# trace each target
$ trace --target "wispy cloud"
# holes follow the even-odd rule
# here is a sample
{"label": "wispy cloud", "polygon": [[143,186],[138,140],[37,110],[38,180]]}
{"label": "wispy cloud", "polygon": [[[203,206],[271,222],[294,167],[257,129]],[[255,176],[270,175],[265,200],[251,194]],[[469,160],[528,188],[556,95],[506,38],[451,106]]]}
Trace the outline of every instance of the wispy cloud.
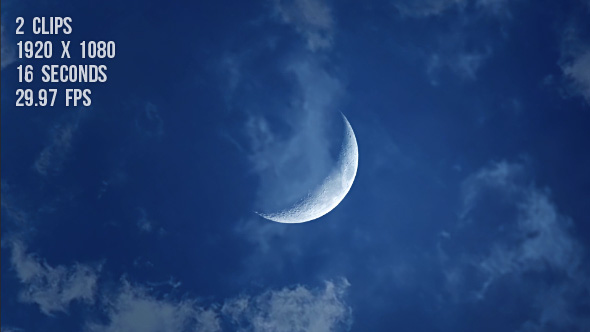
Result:
{"label": "wispy cloud", "polygon": [[[223,88],[230,109],[241,112],[236,118],[241,118],[239,128],[221,133],[225,138],[247,157],[250,163],[252,172],[259,180],[253,207],[260,212],[276,211],[291,205],[303,197],[327,176],[334,162],[331,150],[333,143],[328,131],[332,129],[332,122],[338,119],[336,107],[341,99],[344,90],[340,79],[323,68],[321,60],[314,56],[313,51],[330,47],[334,23],[327,3],[320,0],[303,0],[287,1],[277,0],[273,2],[275,11],[284,23],[291,25],[308,40],[308,48],[282,55],[267,67],[276,71],[268,75],[258,75],[259,68],[251,65],[259,62],[260,50],[252,49],[237,55],[227,55],[219,62],[224,71]],[[261,106],[259,98],[253,99],[254,91],[269,98]],[[269,51],[264,45],[264,52]]]}
{"label": "wispy cloud", "polygon": [[22,332],[23,330],[19,328],[8,326],[10,327],[6,327],[2,326],[0,329],[0,332]]}
{"label": "wispy cloud", "polygon": [[79,126],[80,116],[74,116],[72,120],[57,125],[52,128],[52,137],[48,145],[41,151],[34,164],[34,169],[40,174],[44,176],[55,174],[60,171],[70,151],[72,145],[72,141]]}
{"label": "wispy cloud", "polygon": [[157,233],[161,235],[165,234],[165,230],[161,227],[157,227],[157,222],[148,215],[146,209],[140,207],[137,209],[139,213],[139,217],[136,222],[137,226],[141,232],[148,233],[152,232],[157,231]]}
{"label": "wispy cloud", "polygon": [[[159,283],[135,284],[122,277],[119,287],[100,287],[99,282],[102,265],[75,264],[70,266],[52,266],[35,254],[27,253],[26,247],[20,240],[12,239],[3,243],[10,248],[12,265],[22,286],[19,298],[20,302],[37,304],[42,313],[51,316],[61,312],[67,312],[71,304],[75,302],[95,307],[106,315],[106,321],[90,320],[85,325],[86,330],[95,332],[134,331],[142,332],[159,331],[185,331],[218,332],[222,331],[283,332],[297,331],[324,332],[347,330],[352,322],[352,310],[345,301],[346,291],[350,285],[344,277],[335,281],[326,280],[323,288],[311,288],[301,285],[279,289],[268,289],[258,294],[243,294],[237,297],[228,298],[220,303],[205,305],[204,301],[186,294],[178,297],[180,282],[171,277],[168,281]],[[161,295],[160,286],[171,287],[173,293]]]}
{"label": "wispy cloud", "polygon": [[427,72],[433,85],[438,85],[440,71],[444,68],[450,69],[455,74],[465,80],[476,80],[478,71],[483,64],[491,55],[491,50],[488,46],[485,51],[474,51],[470,52],[462,51],[454,55],[435,53],[431,55],[427,67]]}
{"label": "wispy cloud", "polygon": [[11,39],[8,34],[5,30],[4,25],[0,25],[1,40],[2,40],[0,52],[1,59],[0,62],[0,69],[2,69],[16,61],[16,51]]}
{"label": "wispy cloud", "polygon": [[443,15],[449,11],[452,11],[453,9],[463,11],[468,5],[473,4],[476,9],[487,14],[496,15],[507,16],[509,15],[508,6],[508,0],[394,0],[393,5],[402,15],[413,17],[425,17]]}
{"label": "wispy cloud", "polygon": [[461,216],[463,218],[476,207],[482,197],[482,193],[484,189],[492,189],[502,191],[504,195],[513,195],[521,190],[521,183],[524,176],[524,166],[520,164],[503,161],[495,164],[491,167],[482,169],[466,178],[462,185],[463,205]]}
{"label": "wispy cloud", "polygon": [[523,179],[525,170],[522,165],[500,162],[488,168],[481,170],[467,180],[465,184],[467,188],[464,198],[464,204],[470,212],[465,215],[466,219],[480,205],[484,204],[484,197],[490,200],[490,190],[499,195],[497,199],[502,200],[506,199],[507,208],[514,208],[514,221],[499,222],[499,226],[509,229],[519,236],[516,240],[503,242],[501,237],[492,244],[487,257],[480,261],[479,266],[484,273],[489,277],[489,283],[505,274],[545,269],[549,268],[561,271],[572,277],[577,271],[581,254],[581,248],[570,232],[572,223],[570,219],[560,214],[551,199],[548,191],[531,186]]}
{"label": "wispy cloud", "polygon": [[259,175],[260,183],[257,197],[258,207],[272,211],[288,206],[301,198],[327,175],[334,161],[330,151],[331,141],[327,135],[327,129],[331,120],[330,115],[336,115],[334,107],[341,89],[340,82],[312,62],[305,61],[292,64],[287,70],[296,78],[297,90],[290,103],[292,106],[284,124],[289,128],[281,132],[273,128],[265,116],[251,114],[245,125],[245,131],[250,142],[249,159],[255,172]]}
{"label": "wispy cloud", "polygon": [[[258,294],[245,293],[236,297],[231,297],[219,303],[204,304],[204,300],[185,294],[177,297],[181,283],[172,277],[167,282],[135,284],[122,277],[118,287],[100,287],[99,282],[102,265],[75,264],[70,266],[52,266],[35,254],[27,253],[26,246],[20,240],[12,239],[4,244],[10,248],[12,265],[22,286],[19,298],[21,302],[37,304],[42,313],[51,316],[61,312],[67,312],[73,302],[93,306],[105,314],[106,320],[90,320],[85,323],[85,329],[92,332],[136,331],[140,332],[161,331],[185,331],[218,332],[222,331],[283,332],[297,331],[326,332],[348,330],[352,322],[352,310],[345,301],[346,291],[350,285],[344,277],[335,281],[326,280],[323,288],[312,288],[301,285],[279,289],[268,289]],[[162,295],[161,286],[171,287],[171,293]]]}
{"label": "wispy cloud", "polygon": [[324,50],[331,48],[333,42],[334,26],[334,20],[331,13],[331,10],[328,5],[324,0],[273,0],[276,11],[284,23],[292,25],[297,32],[304,37],[307,42],[307,47],[312,51]]}
{"label": "wispy cloud", "polygon": [[150,232],[152,231],[154,226],[152,220],[148,218],[147,212],[142,208],[138,208],[138,209],[140,216],[137,222],[137,225],[140,230],[144,232]]}
{"label": "wispy cloud", "polygon": [[163,121],[159,113],[158,107],[154,104],[150,102],[146,102],[140,110],[135,120],[135,126],[138,131],[144,135],[152,137],[160,138],[164,133],[164,126]]}
{"label": "wispy cloud", "polygon": [[410,0],[398,0],[394,2],[395,8],[403,15],[418,17],[423,17],[439,15],[443,14],[445,11],[455,7],[461,7],[466,5],[468,1],[466,0],[420,0],[416,1]]}
{"label": "wispy cloud", "polygon": [[349,328],[351,323],[351,310],[343,300],[344,292],[349,285],[347,281],[343,279],[336,283],[327,281],[323,290],[311,290],[302,286],[273,291],[267,291],[255,297],[249,297],[245,296],[227,301],[223,306],[221,312],[229,317],[236,326],[242,328],[246,331],[261,332],[294,332],[298,331],[317,332],[324,332],[335,331]]}
{"label": "wispy cloud", "polygon": [[122,285],[115,295],[104,298],[104,309],[108,317],[108,323],[104,324],[98,323],[89,323],[86,328],[90,331],[103,332],[126,331],[130,332],[181,331],[197,331],[208,332],[221,331],[220,322],[217,315],[214,311],[200,308],[194,300],[185,300],[175,301],[164,299],[159,299],[149,294],[149,290],[140,286],[133,285],[124,279]]}
{"label": "wispy cloud", "polygon": [[17,201],[15,199],[11,189],[12,187],[6,181],[2,179],[1,182],[1,197],[0,201],[1,203],[1,207],[7,214],[9,221],[16,223],[20,227],[26,226],[30,219],[30,214],[19,206]]}
{"label": "wispy cloud", "polygon": [[510,16],[509,5],[511,1],[507,0],[476,0],[475,2],[478,8],[482,9],[491,14],[499,16],[508,17]]}
{"label": "wispy cloud", "polygon": [[321,332],[335,331],[343,328],[347,329],[351,322],[351,310],[344,301],[345,292],[349,285],[345,279],[336,282],[326,281],[324,289],[311,289],[301,286],[276,290],[268,290],[258,295],[245,295],[229,299],[220,305],[204,306],[198,300],[185,297],[181,300],[175,300],[171,297],[162,298],[151,295],[149,289],[139,285],[134,285],[123,279],[121,288],[114,294],[104,296],[104,309],[108,318],[106,323],[98,323],[94,322],[87,324],[88,330],[97,332],[124,331],[137,332],[164,331],[190,331],[213,332],[223,331],[282,332],[298,331]]}
{"label": "wispy cloud", "polygon": [[580,93],[586,97],[586,99],[590,101],[590,47],[588,50],[573,59],[572,63],[566,65],[563,69],[565,74],[573,80],[580,91]]}
{"label": "wispy cloud", "polygon": [[[559,62],[563,75],[565,79],[566,95],[578,95],[584,97],[589,105],[590,103],[590,36],[586,27],[587,16],[579,17],[573,15],[567,24],[562,34],[561,55]],[[585,9],[590,11],[590,5]]]}
{"label": "wispy cloud", "polygon": [[539,297],[532,306],[536,312],[536,317],[527,322],[523,328],[533,326],[543,329],[553,325],[562,328],[577,328],[586,323],[577,313],[576,303],[586,302],[581,294],[590,291],[590,277],[580,269],[583,254],[582,247],[572,232],[573,223],[569,218],[561,214],[552,200],[548,190],[536,187],[527,177],[525,166],[517,163],[499,162],[483,169],[468,177],[463,184],[463,208],[461,225],[443,240],[449,251],[443,251],[446,278],[449,291],[454,292],[454,296],[484,302],[487,297],[497,291],[509,292],[511,287],[532,290],[530,296]]}
{"label": "wispy cloud", "polygon": [[563,72],[574,92],[584,97],[590,105],[590,46],[588,46],[567,57],[570,59],[564,62],[561,67]]}
{"label": "wispy cloud", "polygon": [[69,267],[61,265],[54,267],[32,254],[27,254],[25,245],[16,239],[10,242],[12,254],[11,258],[12,264],[23,287],[19,297],[22,302],[37,304],[42,312],[49,316],[59,312],[67,312],[70,303],[75,301],[87,303],[94,303],[98,276],[102,266],[93,266],[78,264]]}
{"label": "wispy cloud", "polygon": [[476,79],[476,74],[482,64],[484,60],[490,56],[491,52],[489,50],[486,52],[482,52],[464,53],[458,55],[455,62],[451,64],[451,68],[461,76],[472,80]]}
{"label": "wispy cloud", "polygon": [[[426,61],[426,72],[432,85],[439,85],[443,73],[448,72],[465,81],[472,81],[476,80],[481,70],[494,53],[496,35],[505,38],[509,32],[505,28],[511,17],[509,1],[499,0],[420,0],[416,1],[404,0],[394,0],[393,5],[402,19],[410,20],[428,20],[426,24],[432,25],[432,42],[422,43],[418,48],[423,50],[421,55]],[[482,31],[482,27],[488,28],[484,34]],[[436,20],[430,20],[435,16],[440,18]]]}

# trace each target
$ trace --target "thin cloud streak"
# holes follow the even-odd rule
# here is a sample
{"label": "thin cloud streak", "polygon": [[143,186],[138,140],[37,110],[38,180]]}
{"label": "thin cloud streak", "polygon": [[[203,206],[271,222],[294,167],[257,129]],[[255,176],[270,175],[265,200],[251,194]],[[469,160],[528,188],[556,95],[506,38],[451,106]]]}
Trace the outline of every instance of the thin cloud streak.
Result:
{"label": "thin cloud streak", "polygon": [[0,54],[1,61],[0,65],[0,69],[3,69],[13,63],[17,60],[16,55],[16,50],[12,42],[8,36],[8,32],[5,30],[4,25],[0,25],[1,41],[2,39]]}
{"label": "thin cloud streak", "polygon": [[568,329],[583,329],[588,326],[575,304],[587,302],[582,295],[590,293],[590,278],[581,268],[583,257],[582,246],[572,233],[573,223],[571,219],[561,214],[552,200],[548,190],[539,188],[527,181],[526,167],[517,163],[499,162],[484,168],[466,178],[463,184],[463,210],[460,214],[461,220],[456,230],[441,237],[440,260],[444,268],[447,290],[454,300],[484,302],[498,292],[510,292],[511,287],[520,290],[514,296],[521,292],[530,292],[535,301],[530,305],[535,314],[521,328],[527,331],[533,328],[544,330],[552,326]]}
{"label": "thin cloud streak", "polygon": [[42,176],[54,175],[60,172],[65,161],[71,149],[73,139],[78,129],[79,125],[80,116],[75,116],[71,121],[62,123],[55,126],[52,130],[52,137],[50,142],[40,153],[33,165],[34,169]]}
{"label": "thin cloud streak", "polygon": [[324,289],[312,289],[302,286],[266,291],[258,295],[244,295],[226,300],[220,305],[203,306],[199,300],[186,297],[178,301],[169,296],[159,297],[152,295],[149,288],[133,284],[124,279],[117,293],[103,295],[104,309],[108,317],[106,323],[91,322],[87,323],[87,330],[95,332],[134,331],[149,332],[154,331],[185,331],[218,332],[222,331],[283,332],[307,331],[312,332],[328,332],[348,329],[352,320],[352,313],[350,307],[344,301],[345,292],[349,285],[345,278],[337,282],[326,281]]}
{"label": "thin cloud streak", "polygon": [[334,30],[334,20],[332,16],[331,10],[328,5],[324,0],[273,0],[276,13],[277,12],[283,23],[291,25],[306,40],[308,49],[312,51],[328,50],[332,47]]}
{"label": "thin cloud streak", "polygon": [[286,207],[301,198],[327,175],[335,160],[330,153],[330,140],[327,136],[326,128],[331,116],[336,114],[334,109],[341,91],[341,85],[339,81],[312,63],[308,62],[299,62],[291,65],[288,71],[295,76],[299,92],[290,103],[293,109],[289,118],[286,123],[290,127],[291,135],[278,135],[265,117],[251,115],[245,125],[245,129],[250,142],[251,151],[248,157],[254,170],[260,178],[260,184],[257,196],[258,207],[272,211]]}

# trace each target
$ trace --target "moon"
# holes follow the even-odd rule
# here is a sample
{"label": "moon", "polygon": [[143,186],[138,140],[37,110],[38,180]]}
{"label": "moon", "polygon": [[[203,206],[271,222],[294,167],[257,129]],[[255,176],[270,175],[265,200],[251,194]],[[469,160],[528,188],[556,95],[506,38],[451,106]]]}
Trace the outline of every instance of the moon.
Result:
{"label": "moon", "polygon": [[343,121],[345,126],[343,142],[337,162],[328,175],[321,183],[307,193],[304,197],[288,208],[278,211],[270,213],[256,213],[266,219],[281,223],[301,223],[313,220],[322,217],[331,211],[342,201],[349,191],[354,181],[358,167],[358,146],[354,132],[346,117],[341,113]]}

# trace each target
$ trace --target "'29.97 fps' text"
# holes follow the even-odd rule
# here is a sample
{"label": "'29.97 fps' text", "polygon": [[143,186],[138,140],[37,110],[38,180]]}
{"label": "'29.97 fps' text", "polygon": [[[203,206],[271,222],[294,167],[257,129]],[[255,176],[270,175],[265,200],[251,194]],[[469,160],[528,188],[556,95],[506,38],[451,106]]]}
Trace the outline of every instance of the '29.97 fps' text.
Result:
{"label": "'29.97 fps' text", "polygon": [[[60,62],[69,61],[73,59],[94,59],[107,61],[116,57],[116,43],[112,41],[83,41],[73,47],[70,40],[60,40],[58,44],[48,40],[21,40],[16,43],[18,47],[18,58],[31,63],[40,59],[53,59],[59,56]],[[90,84],[107,82],[107,64],[45,64],[41,65],[27,64],[18,65],[18,83],[26,85],[35,81],[38,76],[43,83]],[[92,102],[91,96],[93,92],[88,88],[68,87],[64,89],[50,88],[32,89],[25,86],[16,90],[16,107],[54,106],[57,100],[65,100],[65,106],[90,106]],[[73,31],[72,24],[73,20],[69,17],[34,17],[31,22],[31,30],[27,32],[27,26],[24,18],[18,16],[17,21],[16,35],[24,35],[28,33],[35,35],[70,35]]]}

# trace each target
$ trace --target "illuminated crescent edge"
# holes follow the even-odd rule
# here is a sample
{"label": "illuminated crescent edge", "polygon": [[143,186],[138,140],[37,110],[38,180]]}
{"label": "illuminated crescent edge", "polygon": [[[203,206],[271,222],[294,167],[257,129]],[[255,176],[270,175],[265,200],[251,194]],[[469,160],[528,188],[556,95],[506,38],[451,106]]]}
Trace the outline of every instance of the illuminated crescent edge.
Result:
{"label": "illuminated crescent edge", "polygon": [[345,116],[341,113],[346,128],[340,154],[338,159],[337,164],[323,182],[311,191],[291,207],[275,213],[256,213],[264,218],[281,223],[301,223],[313,220],[322,217],[331,211],[342,201],[349,191],[355,179],[358,167],[358,146],[354,132],[350,124]]}

